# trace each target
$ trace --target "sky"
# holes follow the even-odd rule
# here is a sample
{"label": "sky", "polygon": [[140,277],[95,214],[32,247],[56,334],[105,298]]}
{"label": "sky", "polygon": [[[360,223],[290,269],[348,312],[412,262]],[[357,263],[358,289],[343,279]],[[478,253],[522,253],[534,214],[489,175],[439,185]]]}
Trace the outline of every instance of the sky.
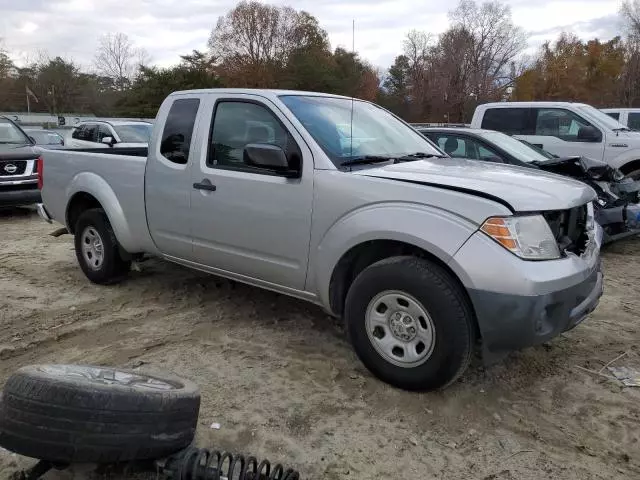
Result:
{"label": "sky", "polygon": [[[210,33],[218,18],[230,10],[237,2],[233,0],[0,0],[0,37],[3,47],[20,66],[32,59],[40,52],[73,60],[85,69],[91,69],[100,35],[110,32],[124,32],[139,47],[146,49],[154,65],[167,66],[177,63],[180,55],[195,49],[204,50]],[[355,20],[355,48],[362,57],[378,67],[387,68],[401,51],[404,37],[412,29],[427,31],[436,36],[448,28],[448,11],[456,7],[456,0],[432,0],[419,2],[415,0],[275,0],[268,3],[291,6],[312,13],[328,33],[333,48],[340,46],[352,48],[352,21]],[[622,31],[618,13],[622,0],[501,0],[511,7],[513,19],[529,36],[527,53],[534,53],[544,41],[555,39],[563,31],[573,32],[583,39],[598,38],[608,40]]]}

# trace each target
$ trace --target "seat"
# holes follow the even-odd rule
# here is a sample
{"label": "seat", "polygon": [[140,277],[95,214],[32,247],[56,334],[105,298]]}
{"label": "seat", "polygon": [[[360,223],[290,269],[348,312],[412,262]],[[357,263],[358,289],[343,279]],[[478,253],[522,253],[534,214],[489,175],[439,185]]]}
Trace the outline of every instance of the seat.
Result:
{"label": "seat", "polygon": [[445,143],[444,148],[445,152],[450,156],[454,156],[454,154],[458,149],[458,141],[456,138],[452,137],[448,137]]}
{"label": "seat", "polygon": [[538,119],[537,129],[536,134],[546,136],[559,136],[560,124],[560,119],[555,116],[546,115],[548,116],[543,116]]}

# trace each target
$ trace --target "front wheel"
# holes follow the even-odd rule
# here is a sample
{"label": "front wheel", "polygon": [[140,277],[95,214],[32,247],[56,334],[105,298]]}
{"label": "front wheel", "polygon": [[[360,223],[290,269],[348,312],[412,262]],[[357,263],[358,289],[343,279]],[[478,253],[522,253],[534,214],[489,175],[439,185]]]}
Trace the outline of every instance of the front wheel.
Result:
{"label": "front wheel", "polygon": [[111,284],[119,281],[125,277],[130,268],[132,262],[122,259],[119,246],[113,230],[105,213],[102,209],[90,209],[81,214],[75,226],[75,236],[74,240],[77,259],[81,268],[89,280],[98,284]]}
{"label": "front wheel", "polygon": [[474,341],[473,315],[467,299],[459,285],[445,269],[430,261],[414,257],[393,257],[373,264],[361,272],[350,287],[345,304],[345,319],[350,339],[359,358],[372,373],[383,381],[402,389],[427,391],[445,387],[457,379],[469,365]]}

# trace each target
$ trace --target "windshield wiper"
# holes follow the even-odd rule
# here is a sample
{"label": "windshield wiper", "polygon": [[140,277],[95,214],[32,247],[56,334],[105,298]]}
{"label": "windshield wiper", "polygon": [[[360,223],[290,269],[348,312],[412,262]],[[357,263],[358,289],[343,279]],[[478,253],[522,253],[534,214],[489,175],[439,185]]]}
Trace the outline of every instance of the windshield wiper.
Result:
{"label": "windshield wiper", "polygon": [[347,166],[363,164],[370,164],[388,161],[393,161],[394,164],[401,162],[415,161],[420,159],[437,157],[438,158],[445,158],[444,156],[436,154],[431,154],[423,152],[418,152],[414,153],[401,155],[367,155],[346,160],[339,165],[342,166]]}
{"label": "windshield wiper", "polygon": [[363,155],[365,156],[358,157],[343,161],[339,166],[347,166],[365,164],[370,164],[383,162],[388,161],[394,160],[398,157],[393,156],[373,155]]}
{"label": "windshield wiper", "polygon": [[410,161],[427,158],[446,158],[445,156],[437,154],[433,154],[422,152],[417,152],[415,153],[407,154],[396,158],[397,161]]}
{"label": "windshield wiper", "polygon": [[615,128],[611,129],[615,132],[626,131],[631,131],[633,130],[627,127],[617,127],[619,128]]}

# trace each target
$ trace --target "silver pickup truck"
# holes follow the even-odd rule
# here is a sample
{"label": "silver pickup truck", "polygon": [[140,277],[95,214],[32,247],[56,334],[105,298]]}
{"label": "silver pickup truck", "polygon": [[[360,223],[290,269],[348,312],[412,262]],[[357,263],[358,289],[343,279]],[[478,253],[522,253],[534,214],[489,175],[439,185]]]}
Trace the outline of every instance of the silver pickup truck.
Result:
{"label": "silver pickup truck", "polygon": [[350,340],[361,361],[379,378],[403,389],[428,390],[445,387],[467,368],[474,348],[480,344],[486,359],[494,359],[511,350],[538,344],[576,326],[595,308],[603,291],[599,257],[602,232],[593,219],[594,190],[581,182],[530,169],[450,158],[407,124],[375,104],[332,95],[286,91],[215,89],[177,92],[169,96],[159,109],[148,149],[60,150],[43,152],[41,217],[63,223],[74,237],[78,262],[89,280],[103,285],[123,279],[136,257],[146,254],[313,302],[344,319]]}

